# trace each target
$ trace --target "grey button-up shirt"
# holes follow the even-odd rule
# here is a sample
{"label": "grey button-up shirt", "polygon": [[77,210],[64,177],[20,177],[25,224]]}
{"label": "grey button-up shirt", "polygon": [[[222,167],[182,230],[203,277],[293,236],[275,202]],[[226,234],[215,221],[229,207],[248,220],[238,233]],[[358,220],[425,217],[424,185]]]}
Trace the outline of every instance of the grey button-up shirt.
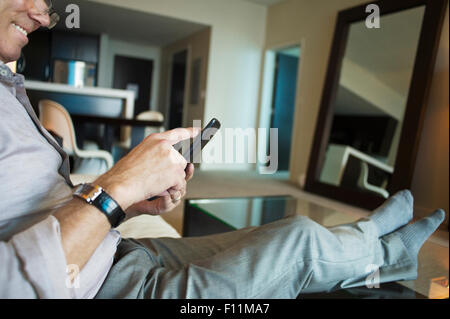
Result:
{"label": "grey button-up shirt", "polygon": [[74,281],[77,268],[67,264],[62,246],[58,220],[51,215],[60,207],[72,198],[72,184],[70,180],[68,157],[51,136],[41,125],[33,110],[25,91],[23,76],[12,72],[4,63],[0,62],[0,298],[93,298],[100,288],[112,264],[116,248],[120,240],[120,234],[112,229]]}

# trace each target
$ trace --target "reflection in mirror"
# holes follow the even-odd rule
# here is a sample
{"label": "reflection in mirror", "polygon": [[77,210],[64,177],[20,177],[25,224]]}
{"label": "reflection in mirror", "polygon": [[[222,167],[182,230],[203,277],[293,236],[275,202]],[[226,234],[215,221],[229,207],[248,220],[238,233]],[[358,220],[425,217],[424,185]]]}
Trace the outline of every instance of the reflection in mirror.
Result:
{"label": "reflection in mirror", "polygon": [[333,102],[333,119],[325,157],[320,176],[320,182],[372,193],[385,198],[389,196],[387,189],[395,168],[395,163],[416,55],[425,8],[422,6],[396,13],[380,16],[380,29],[368,29],[364,21],[352,23],[349,28],[347,43],[340,70],[339,84]]}

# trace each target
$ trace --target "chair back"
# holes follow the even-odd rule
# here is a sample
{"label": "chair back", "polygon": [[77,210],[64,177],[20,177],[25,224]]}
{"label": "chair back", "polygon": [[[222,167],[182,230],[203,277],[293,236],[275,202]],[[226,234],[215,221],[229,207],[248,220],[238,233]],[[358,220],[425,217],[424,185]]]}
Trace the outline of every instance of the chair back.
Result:
{"label": "chair back", "polygon": [[[142,127],[144,126],[137,127],[133,127],[131,133],[131,142],[129,146],[131,150],[133,148],[149,135],[155,133],[159,133],[164,131],[164,125],[157,127]],[[155,111],[144,111],[146,112],[139,113],[136,117],[137,120],[155,121],[159,121],[164,122],[164,117],[162,113]]]}
{"label": "chair back", "polygon": [[157,111],[145,111],[138,114],[136,118],[139,120],[158,121],[164,121],[164,117],[162,113]]}
{"label": "chair back", "polygon": [[41,123],[46,130],[50,130],[54,132],[60,136],[63,140],[63,149],[70,155],[72,155],[78,151],[73,123],[71,119],[70,115],[64,107],[58,103],[54,101],[48,100],[40,100],[39,103],[39,108],[40,116],[39,116]]}
{"label": "chair back", "polygon": [[[157,111],[145,111],[143,112],[138,114],[136,117],[137,120],[155,121],[159,121],[163,122],[164,118],[163,114]],[[155,133],[159,133],[164,131],[164,127],[163,125],[159,127],[145,127],[144,133],[144,136],[141,136],[140,139],[143,139],[149,135]]]}
{"label": "chair back", "polygon": [[[159,121],[163,122],[164,121],[164,117],[162,113],[155,111],[146,111],[137,115],[136,119],[138,120],[155,121]],[[145,137],[153,133],[163,132],[163,126],[159,126],[161,127],[146,127],[145,132]]]}

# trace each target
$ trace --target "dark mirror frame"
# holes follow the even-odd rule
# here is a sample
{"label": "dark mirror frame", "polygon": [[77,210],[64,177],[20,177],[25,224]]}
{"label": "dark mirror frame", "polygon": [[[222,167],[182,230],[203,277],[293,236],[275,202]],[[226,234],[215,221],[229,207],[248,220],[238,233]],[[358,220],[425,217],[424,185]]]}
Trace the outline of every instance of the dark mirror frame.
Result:
{"label": "dark mirror frame", "polygon": [[405,10],[420,6],[425,5],[425,10],[415,63],[408,95],[404,119],[394,171],[387,190],[391,194],[403,189],[409,189],[412,182],[415,164],[432,77],[448,0],[381,0],[371,2],[339,12],[336,25],[322,97],[306,178],[305,191],[317,194],[366,209],[373,210],[385,201],[383,197],[353,189],[340,187],[320,182],[319,178],[324,160],[330,134],[333,118],[333,108],[339,81],[342,62],[345,51],[350,25],[354,22],[365,21],[369,14],[365,11],[368,4],[377,4],[380,9],[380,16]]}

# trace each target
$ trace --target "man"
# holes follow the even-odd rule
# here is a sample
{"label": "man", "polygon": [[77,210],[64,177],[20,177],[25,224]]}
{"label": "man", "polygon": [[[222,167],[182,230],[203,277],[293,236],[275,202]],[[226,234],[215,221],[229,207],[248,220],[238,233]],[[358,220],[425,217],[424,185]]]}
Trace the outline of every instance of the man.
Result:
{"label": "man", "polygon": [[[417,274],[417,255],[421,246],[443,220],[444,212],[438,210],[429,217],[407,226],[412,217],[412,197],[408,191],[400,192],[375,211],[370,217],[351,224],[327,229],[303,217],[289,218],[257,228],[251,228],[207,237],[179,239],[163,238],[137,240],[123,239],[114,229],[125,215],[144,214],[159,214],[174,208],[186,193],[186,181],[193,176],[193,169],[172,146],[179,141],[196,136],[198,129],[178,129],[150,136],[105,174],[89,185],[74,190],[70,181],[67,156],[39,123],[26,96],[23,77],[12,73],[4,64],[19,58],[21,49],[28,43],[27,35],[39,28],[50,25],[50,2],[42,0],[0,0],[0,271],[0,297],[7,298],[285,298],[294,298],[301,292],[327,291],[333,288],[363,285],[370,265],[379,265],[381,282],[415,278]],[[81,270],[78,289],[67,283],[67,268]],[[146,199],[160,194],[158,200],[149,203]],[[102,201],[88,202],[94,198],[96,193]]]}

